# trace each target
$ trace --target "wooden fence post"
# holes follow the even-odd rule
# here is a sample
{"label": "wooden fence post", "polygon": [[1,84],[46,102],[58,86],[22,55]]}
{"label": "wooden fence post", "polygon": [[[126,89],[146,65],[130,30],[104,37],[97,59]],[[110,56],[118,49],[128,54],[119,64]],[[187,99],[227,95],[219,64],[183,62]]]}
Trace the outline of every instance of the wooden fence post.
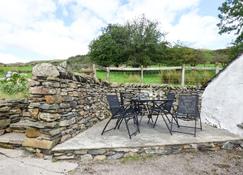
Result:
{"label": "wooden fence post", "polygon": [[181,78],[181,86],[185,86],[185,65],[183,63],[182,67]]}
{"label": "wooden fence post", "polygon": [[92,64],[93,77],[96,79],[97,77],[96,72],[96,68],[95,64]]}
{"label": "wooden fence post", "polygon": [[143,85],[144,81],[144,73],[143,75],[144,71],[143,73],[144,69],[143,71],[143,65],[141,65],[141,82]]}
{"label": "wooden fence post", "polygon": [[106,67],[106,79],[109,83],[110,81],[110,71],[109,67]]}

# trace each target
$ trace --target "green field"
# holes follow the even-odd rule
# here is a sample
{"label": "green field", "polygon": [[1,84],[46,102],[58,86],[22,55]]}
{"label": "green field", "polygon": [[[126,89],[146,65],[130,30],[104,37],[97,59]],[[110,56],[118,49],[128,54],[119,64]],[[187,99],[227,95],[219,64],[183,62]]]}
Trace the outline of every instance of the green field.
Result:
{"label": "green field", "polygon": [[[110,80],[111,82],[122,83],[137,83],[141,82],[140,78],[140,74],[139,73],[119,72],[111,72],[110,75]],[[144,83],[149,84],[156,84],[160,83],[160,79],[159,74],[145,74],[144,77]],[[97,71],[97,78],[102,79],[100,80],[105,80],[106,78],[106,72],[102,71]]]}
{"label": "green field", "polygon": [[4,76],[4,74],[5,74],[9,71],[11,71],[21,73],[26,74],[26,77],[29,78],[31,77],[32,67],[33,66],[0,66],[0,78]]}
{"label": "green field", "polygon": [[[144,79],[143,83],[146,84],[169,84],[176,85],[180,84],[181,80],[181,72],[179,71],[161,71],[163,72],[155,71],[152,71],[148,72],[144,72]],[[186,85],[203,85],[215,75],[215,71],[191,71],[187,70],[185,74],[185,80]],[[119,72],[111,71],[110,74],[109,80],[110,82],[121,83],[141,83],[141,80],[139,72]],[[101,70],[97,71],[97,78],[102,80],[106,80],[106,72],[104,71],[99,71]]]}

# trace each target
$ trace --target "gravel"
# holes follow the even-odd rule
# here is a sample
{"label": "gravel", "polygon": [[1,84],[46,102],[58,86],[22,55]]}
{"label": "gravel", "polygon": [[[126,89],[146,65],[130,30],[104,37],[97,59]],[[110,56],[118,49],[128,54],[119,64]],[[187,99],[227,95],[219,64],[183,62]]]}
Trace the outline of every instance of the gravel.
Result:
{"label": "gravel", "polygon": [[243,174],[243,151],[230,151],[222,150],[224,151],[212,152],[205,152],[187,153],[171,155],[166,155],[158,157],[153,157],[142,159],[143,158],[125,159],[118,161],[111,160],[99,162],[79,163],[79,166],[74,171],[70,172],[70,175],[109,175],[127,175],[131,174],[142,175],[159,175],[163,174],[188,175],[192,174],[193,175],[197,174],[202,175],[241,175]]}

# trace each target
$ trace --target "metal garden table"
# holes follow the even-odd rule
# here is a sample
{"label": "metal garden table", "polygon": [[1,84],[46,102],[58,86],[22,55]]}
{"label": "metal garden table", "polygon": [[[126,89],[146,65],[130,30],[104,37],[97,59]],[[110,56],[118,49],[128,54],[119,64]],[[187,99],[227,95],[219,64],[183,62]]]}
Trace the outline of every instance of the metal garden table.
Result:
{"label": "metal garden table", "polygon": [[[154,128],[157,121],[159,115],[161,115],[170,133],[171,134],[172,134],[169,126],[168,122],[171,123],[166,115],[166,119],[163,115],[165,109],[167,104],[173,100],[168,99],[164,99],[148,98],[132,98],[131,101],[131,103],[134,107],[138,115],[141,115],[140,123],[141,123],[142,117],[147,114],[148,119],[148,123],[152,122]],[[152,116],[154,115],[158,116],[154,122]],[[166,121],[167,120],[169,121]]]}

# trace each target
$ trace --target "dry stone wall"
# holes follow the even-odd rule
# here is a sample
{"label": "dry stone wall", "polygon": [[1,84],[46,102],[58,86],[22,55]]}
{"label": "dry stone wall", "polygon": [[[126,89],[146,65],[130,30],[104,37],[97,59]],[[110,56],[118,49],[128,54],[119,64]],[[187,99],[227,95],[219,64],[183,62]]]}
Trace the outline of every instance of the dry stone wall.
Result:
{"label": "dry stone wall", "polygon": [[[10,128],[11,125],[17,122],[19,122],[23,115],[26,111],[28,106],[28,101],[25,99],[13,100],[9,100],[1,99],[0,102],[0,135],[4,134],[5,133],[12,132],[14,128]],[[17,130],[17,132],[25,132],[22,130]]]}
{"label": "dry stone wall", "polygon": [[189,87],[174,86],[166,85],[150,85],[132,84],[125,84],[121,85],[112,85],[112,87],[108,91],[113,93],[116,92],[118,93],[122,91],[127,92],[138,92],[144,91],[153,92],[154,94],[155,95],[162,96],[162,98],[166,98],[166,94],[169,92],[171,92],[175,93],[176,97],[176,99],[175,106],[178,102],[178,96],[181,94],[195,94],[199,95],[199,110],[201,107],[201,99],[204,89],[200,87],[193,86]]}
{"label": "dry stone wall", "polygon": [[26,138],[23,144],[23,146],[31,148],[36,148],[45,150],[49,150],[58,143],[64,142],[66,140],[73,137],[79,133],[94,125],[97,122],[104,119],[110,115],[107,109],[105,96],[108,85],[103,83],[101,83],[90,77],[84,77],[79,75],[75,75],[67,72],[63,69],[49,64],[41,64],[33,67],[33,77],[30,83],[30,93],[28,110],[28,114],[25,115],[22,120],[13,126],[16,128],[26,128]]}

